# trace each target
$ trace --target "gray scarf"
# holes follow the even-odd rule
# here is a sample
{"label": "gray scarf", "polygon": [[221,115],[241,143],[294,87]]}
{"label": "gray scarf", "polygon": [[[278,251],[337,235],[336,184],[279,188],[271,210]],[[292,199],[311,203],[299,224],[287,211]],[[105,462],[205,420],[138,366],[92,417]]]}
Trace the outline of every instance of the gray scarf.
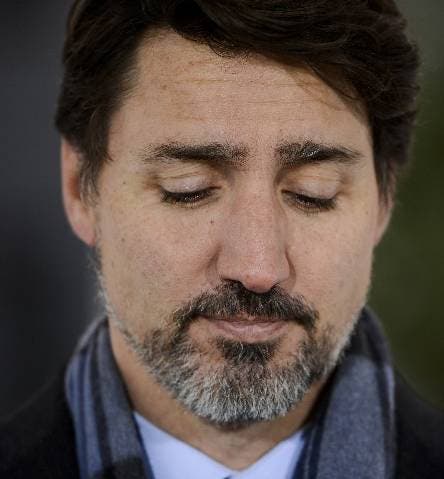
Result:
{"label": "gray scarf", "polygon": [[[343,360],[332,377],[326,391],[316,407],[316,413],[307,432],[307,437],[302,455],[293,479],[393,479],[395,454],[394,407],[394,377],[387,345],[377,320],[368,310],[364,310]],[[133,417],[130,402],[111,350],[107,321],[102,321],[94,324],[81,340],[68,366],[66,377],[66,393],[74,421],[78,460],[82,479],[167,479],[154,477]]]}

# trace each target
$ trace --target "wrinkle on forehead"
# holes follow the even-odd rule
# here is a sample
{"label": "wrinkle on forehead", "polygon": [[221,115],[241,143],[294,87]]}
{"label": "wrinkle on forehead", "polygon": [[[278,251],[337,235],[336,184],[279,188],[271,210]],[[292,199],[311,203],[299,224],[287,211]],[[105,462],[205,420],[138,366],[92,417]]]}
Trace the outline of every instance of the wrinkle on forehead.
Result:
{"label": "wrinkle on forehead", "polygon": [[[150,33],[139,48],[138,62],[140,77],[149,77],[151,82],[162,90],[170,90],[177,94],[186,91],[187,87],[212,85],[216,88],[223,88],[231,83],[240,89],[254,87],[258,93],[258,97],[247,101],[265,104],[270,103],[288,104],[294,102],[291,94],[297,86],[302,89],[316,102],[322,102],[333,109],[342,109],[354,106],[358,115],[365,118],[365,112],[359,102],[348,101],[338,94],[305,67],[286,64],[259,54],[253,53],[225,56],[217,54],[207,45],[186,39],[169,29],[159,29]],[[281,94],[267,99],[259,98],[261,90],[272,87]],[[336,75],[334,71],[330,75]]]}

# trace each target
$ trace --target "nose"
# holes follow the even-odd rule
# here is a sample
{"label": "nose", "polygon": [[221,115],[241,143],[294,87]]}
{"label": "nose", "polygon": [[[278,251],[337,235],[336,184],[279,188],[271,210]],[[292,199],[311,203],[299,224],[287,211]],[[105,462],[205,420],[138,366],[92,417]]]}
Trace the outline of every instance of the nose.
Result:
{"label": "nose", "polygon": [[291,269],[286,249],[285,221],[279,206],[271,197],[267,199],[262,195],[255,195],[252,199],[234,204],[225,222],[223,237],[217,259],[217,265],[218,275],[220,279],[240,282],[246,289],[258,293],[265,293],[275,286],[281,284],[289,278]]}

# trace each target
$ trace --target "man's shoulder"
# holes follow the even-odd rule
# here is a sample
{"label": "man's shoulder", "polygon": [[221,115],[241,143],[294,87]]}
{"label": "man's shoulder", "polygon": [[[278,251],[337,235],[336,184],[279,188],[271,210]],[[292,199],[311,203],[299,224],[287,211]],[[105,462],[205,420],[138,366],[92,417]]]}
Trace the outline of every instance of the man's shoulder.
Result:
{"label": "man's shoulder", "polygon": [[75,450],[75,436],[70,413],[65,399],[63,374],[61,374],[46,386],[32,399],[12,415],[0,421],[0,478],[19,479],[23,478],[49,479],[62,478],[67,479],[79,477]]}
{"label": "man's shoulder", "polygon": [[444,478],[444,412],[434,408],[418,397],[402,377],[398,374],[396,378],[396,413],[397,447],[398,452],[396,477],[401,479],[418,479],[422,478],[439,479]]}

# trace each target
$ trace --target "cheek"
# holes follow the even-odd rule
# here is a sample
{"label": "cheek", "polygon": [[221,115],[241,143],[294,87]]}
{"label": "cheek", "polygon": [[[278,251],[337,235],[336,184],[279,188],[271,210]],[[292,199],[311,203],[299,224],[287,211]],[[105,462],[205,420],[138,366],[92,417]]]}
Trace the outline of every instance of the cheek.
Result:
{"label": "cheek", "polygon": [[361,214],[343,221],[337,221],[322,228],[308,232],[301,243],[299,252],[294,248],[294,261],[296,273],[296,289],[306,295],[320,311],[321,315],[333,318],[347,318],[363,305],[370,281],[373,254],[374,216]]}
{"label": "cheek", "polygon": [[103,272],[109,297],[117,314],[136,317],[146,317],[146,310],[157,316],[168,314],[181,303],[200,291],[199,286],[204,280],[206,265],[213,254],[211,238],[212,220],[203,221],[191,220],[189,215],[188,221],[178,221],[161,212],[148,213],[135,209],[125,208],[125,210],[112,209],[101,217],[100,230],[102,249]]}

